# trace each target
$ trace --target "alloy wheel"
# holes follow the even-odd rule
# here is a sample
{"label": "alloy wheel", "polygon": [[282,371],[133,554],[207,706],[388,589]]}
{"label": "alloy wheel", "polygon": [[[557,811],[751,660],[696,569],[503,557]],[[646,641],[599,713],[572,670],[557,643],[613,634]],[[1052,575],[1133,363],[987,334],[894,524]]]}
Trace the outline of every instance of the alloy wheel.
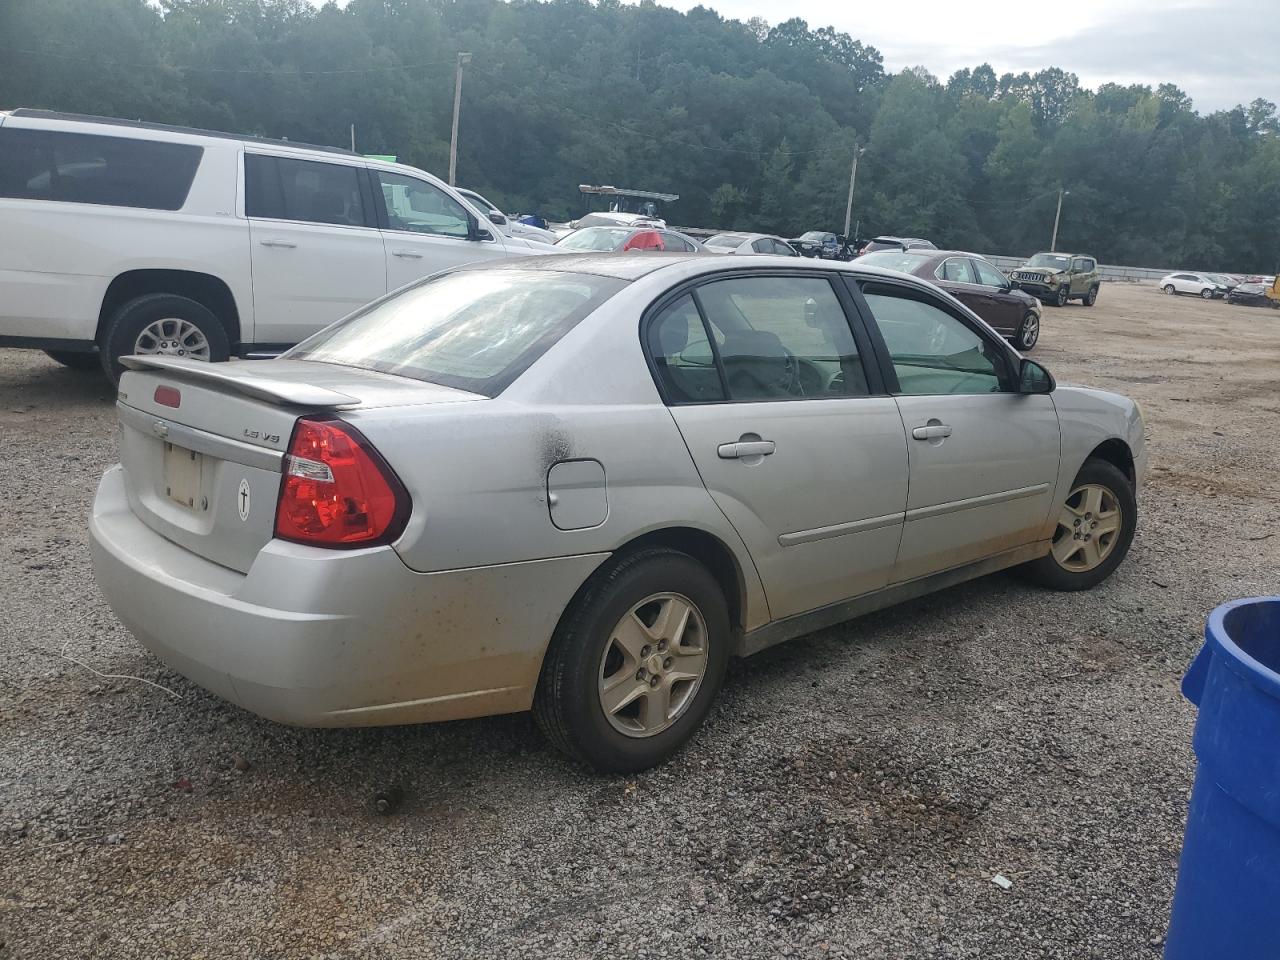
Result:
{"label": "alloy wheel", "polygon": [[598,690],[601,707],[612,728],[629,737],[642,738],[658,734],[676,722],[694,701],[708,667],[707,628],[701,612],[688,598],[672,592],[651,595],[632,607],[611,632],[600,663]]}
{"label": "alloy wheel", "polygon": [[159,355],[185,357],[206,361],[210,359],[211,350],[209,342],[203,331],[195,324],[187,320],[175,318],[163,318],[149,324],[137,335],[132,353],[144,355]]}
{"label": "alloy wheel", "polygon": [[1118,500],[1110,489],[1099,484],[1084,484],[1073,489],[1060,512],[1051,553],[1062,568],[1074,572],[1087,572],[1098,567],[1110,556],[1118,541],[1123,525],[1123,514]]}
{"label": "alloy wheel", "polygon": [[1040,329],[1040,318],[1033,314],[1028,313],[1023,322],[1019,337],[1019,347],[1023,350],[1031,350],[1038,341]]}

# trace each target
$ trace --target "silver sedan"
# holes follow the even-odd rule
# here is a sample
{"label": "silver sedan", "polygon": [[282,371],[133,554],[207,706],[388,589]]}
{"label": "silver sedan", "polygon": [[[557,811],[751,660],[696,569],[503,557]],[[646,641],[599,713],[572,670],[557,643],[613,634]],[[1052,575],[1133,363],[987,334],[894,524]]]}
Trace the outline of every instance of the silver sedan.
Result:
{"label": "silver sedan", "polygon": [[714,235],[703,242],[706,252],[721,254],[752,255],[776,255],[792,257],[798,257],[799,253],[786,241],[776,236],[754,233],[729,232]]}
{"label": "silver sedan", "polygon": [[117,614],[141,642],[177,671],[239,706],[288,724],[340,726],[422,722],[530,710],[553,743],[598,770],[637,770],[664,760],[699,728],[721,686],[728,661],[807,632],[1014,565],[1037,582],[1062,591],[1089,588],[1110,575],[1128,552],[1137,519],[1135,491],[1144,469],[1143,424],[1136,404],[1120,395],[1056,384],[956,300],[921,280],[869,267],[758,256],[729,265],[712,257],[659,254],[648,257],[562,256],[451,271],[389,294],[272,361],[218,365],[164,357],[129,357],[118,400],[121,461],[102,477],[90,527],[96,580]]}

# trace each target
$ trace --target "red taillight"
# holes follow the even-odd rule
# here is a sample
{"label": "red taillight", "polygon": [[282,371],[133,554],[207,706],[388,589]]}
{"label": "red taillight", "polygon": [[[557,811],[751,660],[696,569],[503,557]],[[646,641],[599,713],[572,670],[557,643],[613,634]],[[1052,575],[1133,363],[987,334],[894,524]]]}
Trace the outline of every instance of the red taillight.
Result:
{"label": "red taillight", "polygon": [[158,404],[173,408],[179,408],[181,403],[181,395],[179,390],[175,387],[162,385],[156,387],[153,396],[154,401]]}
{"label": "red taillight", "polygon": [[409,495],[387,463],[356,429],[340,420],[298,419],[285,458],[274,532],[277,538],[318,546],[339,547],[361,547],[390,542],[402,532],[409,513]]}

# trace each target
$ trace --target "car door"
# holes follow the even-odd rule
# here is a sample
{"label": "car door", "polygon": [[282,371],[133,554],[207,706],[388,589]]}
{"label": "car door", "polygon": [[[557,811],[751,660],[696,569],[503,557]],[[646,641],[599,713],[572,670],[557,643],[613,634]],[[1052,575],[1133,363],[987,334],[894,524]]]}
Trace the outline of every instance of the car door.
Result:
{"label": "car door", "polygon": [[387,288],[392,290],[430,274],[480,260],[500,258],[508,254],[498,228],[478,222],[463,204],[436,185],[424,179],[372,167],[370,171],[386,253]]}
{"label": "car door", "polygon": [[891,283],[865,281],[861,295],[884,363],[884,376],[901,412],[909,447],[910,481],[904,529],[893,580],[904,581],[949,569],[1033,542],[1044,528],[1053,501],[1060,455],[1060,426],[1051,396],[1016,393],[1015,358],[1006,345],[928,292]]}
{"label": "car door", "polygon": [[1002,272],[988,262],[974,256],[971,260],[979,284],[990,305],[989,312],[978,314],[1002,335],[1013,336],[1022,322],[1024,308],[1023,301],[1013,295],[1011,284]]}
{"label": "car door", "polygon": [[711,279],[676,295],[651,315],[645,338],[663,395],[710,494],[751,551],[775,619],[794,615],[880,588],[887,584],[897,553],[907,493],[908,468],[906,442],[896,403],[884,393],[876,370],[863,367],[871,346],[864,331],[851,325],[841,301],[849,298],[824,275],[753,274]]}
{"label": "car door", "polygon": [[372,198],[362,164],[314,160],[248,152],[244,154],[244,211],[249,223],[254,312],[253,342],[263,346],[282,346],[296,343],[388,291],[383,238],[375,226]]}

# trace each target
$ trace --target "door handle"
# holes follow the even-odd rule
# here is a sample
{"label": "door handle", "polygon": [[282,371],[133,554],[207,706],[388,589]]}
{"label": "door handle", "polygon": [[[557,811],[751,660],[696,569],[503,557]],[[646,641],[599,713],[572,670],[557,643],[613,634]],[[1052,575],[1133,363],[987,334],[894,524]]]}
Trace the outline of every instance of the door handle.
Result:
{"label": "door handle", "polygon": [[912,436],[918,440],[927,440],[940,439],[948,437],[952,434],[952,426],[946,425],[935,422],[928,425],[915,427],[912,432]]}
{"label": "door handle", "polygon": [[289,241],[276,239],[261,239],[260,244],[267,247],[292,249],[296,248],[297,244]]}
{"label": "door handle", "polygon": [[423,255],[422,254],[407,250],[392,250],[393,256],[404,259],[422,259]]}
{"label": "door handle", "polygon": [[754,456],[767,456],[775,453],[775,442],[766,440],[758,440],[754,441],[742,441],[722,444],[717,447],[718,456],[723,459],[737,459]]}

